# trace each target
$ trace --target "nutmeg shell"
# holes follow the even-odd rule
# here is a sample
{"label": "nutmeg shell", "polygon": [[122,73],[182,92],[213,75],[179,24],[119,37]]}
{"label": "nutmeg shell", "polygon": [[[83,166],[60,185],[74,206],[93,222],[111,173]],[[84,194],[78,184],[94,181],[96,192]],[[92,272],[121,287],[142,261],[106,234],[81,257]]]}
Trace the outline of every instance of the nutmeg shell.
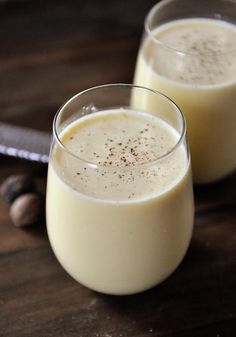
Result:
{"label": "nutmeg shell", "polygon": [[10,211],[10,216],[12,221],[15,226],[19,227],[23,227],[32,225],[38,222],[41,218],[43,214],[44,210],[44,205],[42,197],[38,194],[34,193],[28,193],[22,195],[15,199],[15,200],[11,206]]}
{"label": "nutmeg shell", "polygon": [[19,196],[26,193],[34,191],[36,186],[35,182],[31,176],[27,174],[21,174],[19,175],[12,175],[7,178],[2,184],[0,190],[2,197],[7,203],[11,203]]}

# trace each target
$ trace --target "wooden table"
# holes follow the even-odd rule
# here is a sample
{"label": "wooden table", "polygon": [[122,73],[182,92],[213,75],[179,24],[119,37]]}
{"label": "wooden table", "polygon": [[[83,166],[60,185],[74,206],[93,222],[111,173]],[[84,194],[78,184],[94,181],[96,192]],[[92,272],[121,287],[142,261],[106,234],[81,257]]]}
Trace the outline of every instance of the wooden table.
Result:
{"label": "wooden table", "polygon": [[[100,295],[83,287],[67,275],[54,257],[48,241],[44,220],[39,226],[23,230],[15,228],[11,223],[8,213],[8,208],[1,200],[0,205],[0,336],[5,337],[55,337],[146,337],[150,336],[171,337],[231,337],[236,336],[236,180],[236,173],[226,180],[214,185],[195,189],[196,211],[194,235],[188,253],[180,267],[166,282],[151,290],[135,296],[119,297]],[[131,82],[145,14],[155,1],[129,0],[123,1],[55,1],[0,1],[0,120],[14,124],[27,126],[47,131],[51,129],[52,119],[59,106],[74,94],[83,89],[99,84],[113,82]],[[45,190],[46,180],[46,167],[20,160],[11,159],[0,156],[0,183],[10,174],[29,172],[34,174],[41,188]]]}

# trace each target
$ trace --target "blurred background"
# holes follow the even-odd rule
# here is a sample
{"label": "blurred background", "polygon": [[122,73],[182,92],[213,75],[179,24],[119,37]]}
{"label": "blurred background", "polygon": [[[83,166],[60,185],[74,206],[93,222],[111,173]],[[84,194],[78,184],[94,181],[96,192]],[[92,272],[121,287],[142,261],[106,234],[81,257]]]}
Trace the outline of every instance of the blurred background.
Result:
{"label": "blurred background", "polygon": [[[15,124],[34,127],[39,129],[50,130],[53,116],[62,103],[73,95],[82,90],[95,85],[114,82],[132,82],[135,63],[139,44],[142,33],[144,18],[148,11],[157,1],[153,0],[128,0],[124,1],[112,0],[87,0],[69,1],[51,0],[39,1],[29,0],[23,1],[0,0],[0,38],[1,42],[0,55],[0,121],[10,122]],[[40,116],[36,123],[34,123],[36,116]]]}

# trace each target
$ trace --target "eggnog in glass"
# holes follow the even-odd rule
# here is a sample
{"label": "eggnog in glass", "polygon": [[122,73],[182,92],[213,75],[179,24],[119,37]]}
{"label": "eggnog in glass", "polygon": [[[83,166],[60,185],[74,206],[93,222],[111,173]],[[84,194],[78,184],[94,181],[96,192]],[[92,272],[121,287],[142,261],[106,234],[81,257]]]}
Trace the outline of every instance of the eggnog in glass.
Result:
{"label": "eggnog in glass", "polygon": [[[185,121],[180,110],[170,99],[149,89],[121,84],[113,84],[92,88],[76,95],[63,106],[55,117],[48,173],[46,210],[48,234],[53,251],[64,269],[75,279],[85,286],[100,292],[119,295],[141,292],[158,284],[170,275],[183,259],[191,239],[193,224],[193,198],[190,161],[186,137]],[[147,98],[152,99],[155,104],[155,109],[145,106],[142,101],[144,92]]]}
{"label": "eggnog in glass", "polygon": [[[193,169],[194,183],[206,183],[215,181],[233,172],[236,167],[236,38],[236,0],[164,0],[157,4],[149,13],[145,22],[145,30],[137,61],[134,83],[158,90],[173,99],[181,109],[186,116]],[[153,108],[153,101],[145,101]]]}

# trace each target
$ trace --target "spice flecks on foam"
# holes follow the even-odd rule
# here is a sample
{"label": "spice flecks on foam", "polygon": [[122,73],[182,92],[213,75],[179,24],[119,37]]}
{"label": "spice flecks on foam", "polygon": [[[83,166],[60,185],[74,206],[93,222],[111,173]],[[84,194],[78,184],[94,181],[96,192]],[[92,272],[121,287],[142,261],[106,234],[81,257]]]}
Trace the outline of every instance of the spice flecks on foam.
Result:
{"label": "spice flecks on foam", "polygon": [[[61,140],[66,148],[77,157],[71,156],[66,152],[58,154],[58,159],[63,170],[65,180],[70,183],[75,190],[93,197],[115,200],[139,199],[144,197],[161,193],[177,180],[186,166],[187,161],[185,152],[181,148],[167,158],[159,161],[155,161],[170,151],[176,144],[180,135],[165,122],[154,116],[144,113],[128,110],[117,109],[99,112],[82,118],[69,126],[61,133]],[[93,163],[93,166],[88,165],[83,161]]]}

